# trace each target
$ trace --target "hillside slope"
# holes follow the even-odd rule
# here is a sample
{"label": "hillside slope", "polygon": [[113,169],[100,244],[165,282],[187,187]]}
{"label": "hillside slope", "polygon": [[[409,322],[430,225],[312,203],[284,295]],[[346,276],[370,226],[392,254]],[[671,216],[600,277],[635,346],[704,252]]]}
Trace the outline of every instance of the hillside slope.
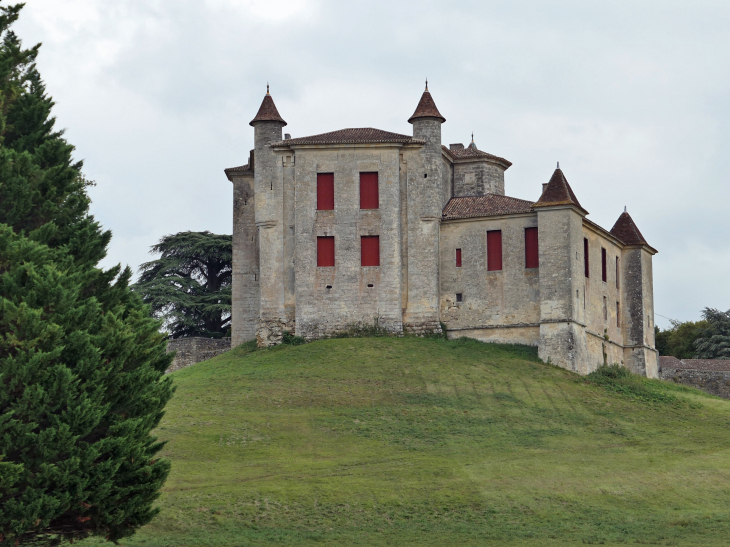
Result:
{"label": "hillside slope", "polygon": [[532,348],[429,339],[364,338],[330,340],[258,351],[246,346],[174,374],[177,391],[157,434],[169,441],[163,454],[174,463],[160,503],[162,511],[155,521],[123,545],[167,546],[210,545],[539,545],[649,543],[664,545],[726,545],[730,534],[730,403],[687,388],[641,379],[626,385],[607,380],[605,386],[540,362]]}

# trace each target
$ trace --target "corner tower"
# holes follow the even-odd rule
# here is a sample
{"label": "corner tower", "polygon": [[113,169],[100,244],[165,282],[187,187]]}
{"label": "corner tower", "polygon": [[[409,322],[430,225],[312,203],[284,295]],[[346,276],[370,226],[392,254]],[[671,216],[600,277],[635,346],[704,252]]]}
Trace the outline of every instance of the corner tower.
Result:
{"label": "corner tower", "polygon": [[625,210],[609,232],[625,243],[621,259],[624,297],[626,303],[624,307],[622,324],[624,329],[624,362],[632,372],[652,378],[658,378],[657,352],[655,348],[654,331],[653,283],[652,258],[657,251],[649,245],[629,214]]}
{"label": "corner tower", "polygon": [[559,166],[545,186],[540,199],[532,206],[537,212],[538,222],[540,325],[539,357],[563,368],[583,374],[588,374],[586,334],[582,303],[583,283],[583,219],[587,214],[578,201]]}
{"label": "corner tower", "polygon": [[258,241],[260,280],[260,309],[256,333],[259,346],[275,345],[282,340],[283,331],[292,327],[286,323],[285,303],[284,252],[283,187],[283,168],[269,144],[282,141],[282,130],[287,124],[280,115],[269,92],[268,84],[267,91],[258,112],[250,124],[254,129],[254,155],[255,223],[258,234]]}
{"label": "corner tower", "polygon": [[443,205],[441,192],[443,164],[441,138],[441,124],[446,121],[439,111],[428,89],[426,81],[426,88],[413,114],[407,121],[413,125],[413,137],[424,142],[412,169],[409,165],[407,179],[407,202],[408,232],[407,236],[408,292],[407,305],[404,317],[404,327],[411,332],[440,332],[438,261],[441,214]]}

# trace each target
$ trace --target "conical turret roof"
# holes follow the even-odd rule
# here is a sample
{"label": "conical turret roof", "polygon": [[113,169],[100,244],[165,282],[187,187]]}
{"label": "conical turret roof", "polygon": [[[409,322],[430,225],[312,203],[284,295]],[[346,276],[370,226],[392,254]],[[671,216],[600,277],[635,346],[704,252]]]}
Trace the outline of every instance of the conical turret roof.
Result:
{"label": "conical turret roof", "polygon": [[426,88],[413,115],[409,118],[408,122],[412,124],[415,119],[428,117],[439,119],[442,123],[447,120],[440,114],[430,93],[426,83]]}
{"label": "conical turret roof", "polygon": [[588,213],[580,204],[570,186],[561,169],[558,167],[553,174],[538,201],[532,207],[537,207],[561,205],[575,205],[583,211]]}
{"label": "conical turret roof", "polygon": [[263,100],[258,112],[254,118],[249,124],[253,126],[255,123],[260,122],[272,121],[279,122],[286,126],[287,124],[280,115],[269,92],[267,84],[267,92]]}
{"label": "conical turret roof", "polygon": [[612,234],[628,245],[641,245],[648,244],[631,217],[628,212],[624,211],[617,220],[610,232]]}

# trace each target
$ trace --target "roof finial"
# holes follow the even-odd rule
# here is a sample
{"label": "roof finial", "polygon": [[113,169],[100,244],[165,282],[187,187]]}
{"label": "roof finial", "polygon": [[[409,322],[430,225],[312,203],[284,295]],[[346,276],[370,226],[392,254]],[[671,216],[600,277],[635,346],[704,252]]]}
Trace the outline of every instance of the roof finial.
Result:
{"label": "roof finial", "polygon": [[472,130],[471,137],[471,142],[474,143],[474,134]]}
{"label": "roof finial", "polygon": [[266,95],[270,95],[269,88],[269,84],[267,81],[267,90]]}
{"label": "roof finial", "polygon": [[425,85],[426,83],[425,90],[426,91],[428,91],[428,80],[426,77]]}
{"label": "roof finial", "polygon": [[625,205],[624,209],[624,213],[628,212],[627,211],[627,207]]}
{"label": "roof finial", "polygon": [[557,169],[560,169],[559,162],[558,160],[557,165]]}

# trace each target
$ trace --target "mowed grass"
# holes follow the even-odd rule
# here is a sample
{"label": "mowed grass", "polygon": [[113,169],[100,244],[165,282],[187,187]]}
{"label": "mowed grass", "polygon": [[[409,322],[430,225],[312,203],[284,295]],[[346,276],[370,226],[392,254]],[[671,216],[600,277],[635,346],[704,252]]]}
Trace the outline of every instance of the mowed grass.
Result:
{"label": "mowed grass", "polygon": [[160,499],[161,515],[122,545],[151,547],[269,545],[400,545],[437,546],[616,544],[730,545],[730,403],[687,388],[641,379],[626,389],[609,382],[603,385],[538,361],[534,348],[406,337],[336,339],[254,352],[251,344],[175,373],[176,393],[156,434],[168,441],[163,456],[172,460],[172,471]]}

